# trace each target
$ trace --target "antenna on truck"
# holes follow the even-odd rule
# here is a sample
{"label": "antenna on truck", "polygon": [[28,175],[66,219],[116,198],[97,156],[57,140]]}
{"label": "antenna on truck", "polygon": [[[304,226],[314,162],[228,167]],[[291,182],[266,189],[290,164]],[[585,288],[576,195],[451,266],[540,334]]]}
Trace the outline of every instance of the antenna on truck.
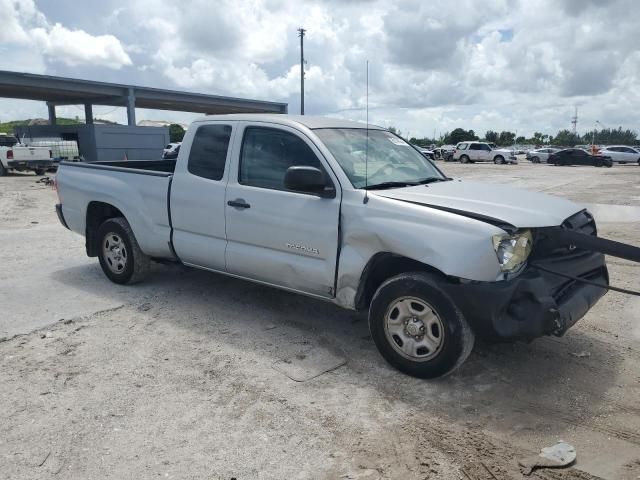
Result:
{"label": "antenna on truck", "polygon": [[369,107],[368,103],[369,93],[369,62],[367,59],[366,64],[366,134],[365,157],[365,195],[363,201],[364,204],[368,203],[368,153],[369,131]]}

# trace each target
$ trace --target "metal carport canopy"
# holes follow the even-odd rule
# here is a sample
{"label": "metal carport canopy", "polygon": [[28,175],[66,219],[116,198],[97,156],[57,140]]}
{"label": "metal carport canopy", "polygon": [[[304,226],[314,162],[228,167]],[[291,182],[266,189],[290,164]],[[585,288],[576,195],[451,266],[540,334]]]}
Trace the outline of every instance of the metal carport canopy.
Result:
{"label": "metal carport canopy", "polygon": [[94,81],[0,70],[0,97],[44,101],[53,106],[75,104],[121,106],[126,107],[214,114],[219,113],[287,113],[287,103],[282,103],[229,97],[137,86]]}

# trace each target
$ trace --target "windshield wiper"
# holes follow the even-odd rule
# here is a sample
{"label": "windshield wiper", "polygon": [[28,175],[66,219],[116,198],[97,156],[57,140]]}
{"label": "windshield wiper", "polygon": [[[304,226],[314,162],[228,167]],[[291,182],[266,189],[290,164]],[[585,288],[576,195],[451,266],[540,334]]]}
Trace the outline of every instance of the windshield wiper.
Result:
{"label": "windshield wiper", "polygon": [[422,179],[415,182],[417,185],[423,185],[435,182],[447,181],[451,179],[448,178],[434,177],[429,177]]}
{"label": "windshield wiper", "polygon": [[370,190],[379,189],[398,188],[410,186],[414,186],[419,185],[419,183],[406,181],[388,181],[386,182],[382,182],[377,184],[367,185],[364,189]]}
{"label": "windshield wiper", "polygon": [[365,188],[368,190],[380,189],[397,188],[405,187],[410,186],[414,186],[423,185],[435,182],[446,181],[450,180],[449,178],[433,177],[428,177],[419,180],[413,181],[391,181],[383,182],[376,184],[369,185]]}

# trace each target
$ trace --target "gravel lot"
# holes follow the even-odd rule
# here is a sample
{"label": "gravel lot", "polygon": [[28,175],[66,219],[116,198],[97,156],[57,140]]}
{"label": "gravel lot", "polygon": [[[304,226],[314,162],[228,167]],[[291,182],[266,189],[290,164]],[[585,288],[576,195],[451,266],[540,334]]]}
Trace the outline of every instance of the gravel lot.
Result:
{"label": "gravel lot", "polygon": [[[314,300],[210,273],[159,264],[145,283],[125,288],[108,282],[96,260],[85,257],[84,240],[59,226],[53,209],[56,193],[28,173],[0,177],[0,453],[0,479],[70,478],[209,478],[214,479],[295,478],[416,478],[477,480],[521,478],[516,461],[562,439],[574,445],[579,455],[574,469],[536,471],[532,479],[640,479],[640,298],[611,292],[563,338],[542,338],[530,344],[478,345],[464,366],[452,376],[434,382],[405,377],[386,365],[370,339],[365,317]],[[514,185],[591,204],[602,236],[640,245],[640,166],[618,166],[608,169],[522,164],[515,166],[440,164],[448,175]],[[295,382],[273,367],[316,358],[343,358],[347,363],[308,381]],[[613,285],[639,289],[639,265],[617,259],[608,259]]]}

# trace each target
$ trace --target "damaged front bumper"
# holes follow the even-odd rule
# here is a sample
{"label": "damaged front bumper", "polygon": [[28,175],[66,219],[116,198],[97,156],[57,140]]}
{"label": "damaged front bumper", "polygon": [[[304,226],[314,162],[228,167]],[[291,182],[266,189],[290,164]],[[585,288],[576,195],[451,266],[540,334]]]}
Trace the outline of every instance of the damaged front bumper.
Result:
{"label": "damaged front bumper", "polygon": [[[446,289],[469,322],[477,335],[485,338],[514,339],[528,340],[545,335],[561,335],[587,313],[590,308],[606,293],[607,289],[569,279],[537,269],[533,266],[527,266],[519,276],[510,280],[494,282],[463,282],[447,285]],[[572,255],[537,261],[540,266],[546,269],[604,285],[609,285],[608,273],[603,254],[595,252],[580,252]]]}

